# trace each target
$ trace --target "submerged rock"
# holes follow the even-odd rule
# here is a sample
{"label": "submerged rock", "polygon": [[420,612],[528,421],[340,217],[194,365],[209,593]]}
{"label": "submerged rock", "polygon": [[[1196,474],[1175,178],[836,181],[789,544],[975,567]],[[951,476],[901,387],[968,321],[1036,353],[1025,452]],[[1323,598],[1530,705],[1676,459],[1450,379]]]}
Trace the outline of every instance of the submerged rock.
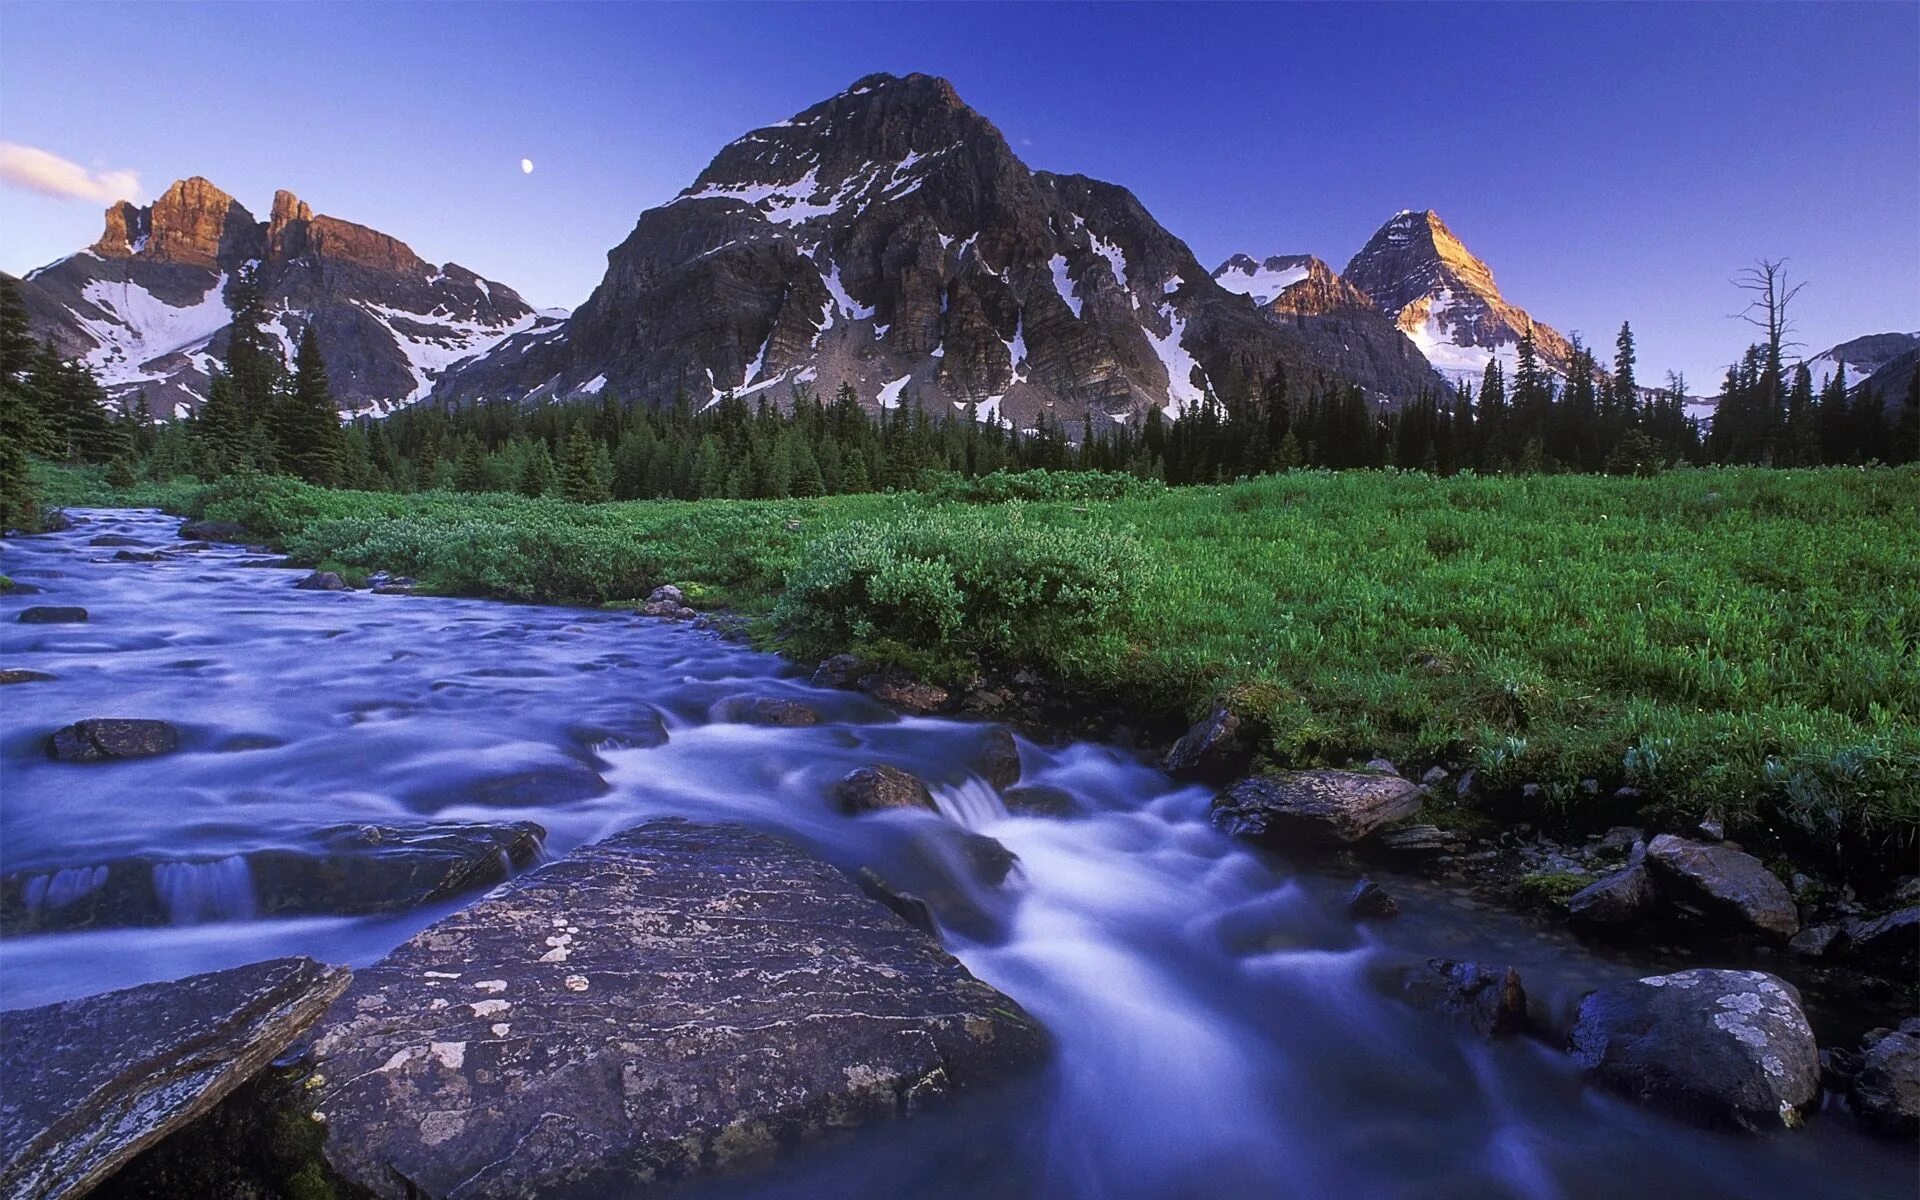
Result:
{"label": "submerged rock", "polygon": [[1432,1012],[1484,1036],[1500,1036],[1524,1030],[1527,1020],[1526,995],[1518,971],[1513,968],[1435,958],[1420,965],[1403,969],[1398,978],[1398,993],[1402,1000],[1415,1007]]}
{"label": "submerged rock", "polygon": [[1223,775],[1232,771],[1242,756],[1242,748],[1238,742],[1239,718],[1224,706],[1216,706],[1206,717],[1196,723],[1175,743],[1163,760],[1163,769],[1174,774],[1213,773]]}
{"label": "submerged rock", "polygon": [[1858,1068],[1853,1074],[1849,1094],[1853,1107],[1863,1122],[1886,1135],[1909,1138],[1920,1132],[1920,1018],[1904,1021],[1897,1031],[1877,1030],[1865,1036]]}
{"label": "submerged rock", "polygon": [[1019,815],[1068,819],[1084,815],[1084,808],[1077,798],[1064,789],[1047,785],[1020,785],[1002,791],[1002,800],[1009,812]]}
{"label": "submerged rock", "polygon": [[832,799],[841,810],[848,813],[859,813],[902,808],[920,808],[937,812],[937,807],[926,784],[916,776],[887,764],[875,764],[854,769],[832,787]]}
{"label": "submerged rock", "polygon": [[1697,843],[1669,834],[1658,835],[1648,844],[1645,860],[1663,886],[1682,897],[1693,900],[1709,914],[1768,937],[1786,940],[1799,930],[1800,923],[1797,907],[1787,887],[1754,857],[1730,845]]}
{"label": "submerged rock", "polygon": [[1594,991],[1582,1002],[1570,1039],[1570,1052],[1594,1080],[1637,1101],[1703,1123],[1755,1130],[1798,1123],[1798,1111],[1816,1096],[1820,1075],[1818,1049],[1794,987],[1772,975],[1756,971],[1696,969],[1624,983]]}
{"label": "submerged rock", "polygon": [[6,1103],[0,1106],[0,1193],[16,1200],[52,1200],[83,1195],[142,1150],[197,1118],[286,1049],[349,984],[351,972],[303,958],[284,958],[7,1014],[0,1026],[0,1061],[6,1081]]}
{"label": "submerged rock", "polygon": [[530,821],[499,825],[440,824],[407,828],[349,824],[319,831],[305,845],[252,851],[216,860],[189,861],[140,857],[66,867],[18,870],[0,877],[0,936],[59,930],[157,925],[236,917],[362,915],[399,910],[489,887],[536,863],[542,851],[546,830]]}
{"label": "submerged rock", "polygon": [[0,685],[11,685],[54,680],[55,676],[48,673],[23,668],[0,668]]}
{"label": "submerged rock", "polygon": [[822,720],[819,712],[811,706],[799,701],[777,696],[730,697],[719,705],[716,714],[718,720],[733,723],[779,727],[800,727],[816,725]]}
{"label": "submerged rock", "polygon": [[1413,814],[1421,805],[1421,788],[1409,780],[1368,771],[1324,770],[1270,772],[1243,780],[1213,801],[1213,821],[1229,833],[1260,842],[1282,842],[1294,839],[1342,843],[1355,843],[1380,827]]}
{"label": "submerged rock", "polygon": [[67,762],[98,762],[163,755],[178,749],[179,731],[167,722],[153,719],[95,718],[80,721],[56,731],[48,739],[47,747],[50,758]]}
{"label": "submerged rock", "polygon": [[89,613],[85,608],[76,606],[33,606],[22,610],[17,617],[18,623],[41,624],[86,623],[89,619]]}
{"label": "submerged rock", "polygon": [[744,828],[658,820],[584,848],[422,932],[360,976],[320,1028],[307,1101],[329,1126],[325,1159],[345,1181],[383,1197],[528,1196],[558,1189],[619,1195],[770,1156],[802,1138],[911,1112],[954,1090],[1000,1078],[1042,1057],[1045,1036],[1012,1001],[974,978],[931,939],[873,902],[836,871],[784,842]]}

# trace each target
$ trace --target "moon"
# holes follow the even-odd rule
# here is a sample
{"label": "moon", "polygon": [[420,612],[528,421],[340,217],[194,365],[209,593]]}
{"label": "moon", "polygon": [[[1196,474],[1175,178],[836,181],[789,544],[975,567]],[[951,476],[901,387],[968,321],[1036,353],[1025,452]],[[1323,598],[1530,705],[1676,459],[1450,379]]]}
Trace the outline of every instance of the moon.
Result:
{"label": "moon", "polygon": [[531,159],[523,158],[520,162],[520,166],[523,174],[531,174],[533,170],[533,163]]}

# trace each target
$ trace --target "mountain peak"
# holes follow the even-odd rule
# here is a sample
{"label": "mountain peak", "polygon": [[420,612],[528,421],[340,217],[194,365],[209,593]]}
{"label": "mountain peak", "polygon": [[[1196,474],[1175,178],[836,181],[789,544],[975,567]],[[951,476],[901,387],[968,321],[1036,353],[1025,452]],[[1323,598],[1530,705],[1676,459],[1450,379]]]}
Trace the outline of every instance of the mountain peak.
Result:
{"label": "mountain peak", "polygon": [[1531,330],[1542,358],[1551,366],[1563,370],[1573,350],[1567,338],[1504,299],[1487,264],[1466,247],[1434,210],[1402,210],[1384,223],[1347,265],[1344,276],[1408,334],[1442,373],[1457,381],[1476,380],[1488,362],[1498,359],[1511,365],[1521,336]]}
{"label": "mountain peak", "polygon": [[172,183],[152,205],[141,207],[122,201],[106,209],[104,234],[92,249],[104,257],[129,257],[138,255],[151,260],[213,268],[234,257],[257,256],[264,247],[259,229],[251,214],[232,197],[203,177],[195,176]]}

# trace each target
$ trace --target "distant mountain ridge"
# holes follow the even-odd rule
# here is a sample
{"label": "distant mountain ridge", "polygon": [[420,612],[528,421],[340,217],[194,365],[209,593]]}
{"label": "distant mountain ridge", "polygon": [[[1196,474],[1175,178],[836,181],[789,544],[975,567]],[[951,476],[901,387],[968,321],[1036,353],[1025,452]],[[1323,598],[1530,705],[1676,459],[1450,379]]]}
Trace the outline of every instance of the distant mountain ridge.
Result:
{"label": "distant mountain ridge", "polygon": [[90,366],[116,401],[143,395],[155,416],[196,411],[223,354],[230,317],[224,295],[242,271],[252,271],[268,303],[268,332],[279,341],[289,363],[303,329],[312,324],[328,364],[333,390],[344,410],[383,412],[424,398],[447,365],[553,319],[536,313],[511,289],[450,262],[443,267],[425,262],[402,241],[368,227],[316,213],[289,191],[276,192],[268,221],[259,221],[238,201],[202,177],[176,181],[150,206],[117,203],[106,210],[104,231],[94,246],[30,273],[19,284],[36,333]]}
{"label": "distant mountain ridge", "polygon": [[933,411],[969,410],[1029,428],[1037,419],[1131,421],[1156,408],[1177,416],[1205,393],[1283,370],[1300,383],[1352,379],[1381,401],[1406,400],[1441,383],[1414,353],[1386,363],[1338,363],[1326,349],[1345,340],[1346,317],[1271,321],[1212,279],[1183,242],[1161,227],[1127,189],[1083,177],[1030,170],[998,131],[939,78],[876,74],[788,119],[736,138],[676,199],[642,213],[629,237],[611,252],[603,282],[563,327],[516,336],[447,374],[433,394],[454,401],[592,396],[605,389],[658,405],[683,392],[702,405],[728,392],[754,397],[804,384],[826,397],[845,384],[870,406],[895,407],[912,397]]}

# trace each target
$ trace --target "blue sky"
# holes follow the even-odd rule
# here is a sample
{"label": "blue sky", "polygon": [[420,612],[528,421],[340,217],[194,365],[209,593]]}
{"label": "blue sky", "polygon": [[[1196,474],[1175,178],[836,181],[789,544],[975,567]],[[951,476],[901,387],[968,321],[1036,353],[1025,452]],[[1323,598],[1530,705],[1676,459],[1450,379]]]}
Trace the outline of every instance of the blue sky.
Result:
{"label": "blue sky", "polygon": [[135,173],[147,200],[178,176],[205,175],[264,217],[274,188],[290,188],[321,211],[395,234],[432,261],[456,260],[546,305],[578,305],[639,213],[685,187],[725,141],[796,112],[874,70],[939,73],[1000,127],[1029,165],[1124,183],[1210,267],[1231,253],[1316,253],[1339,267],[1396,209],[1433,207],[1492,267],[1505,294],[1541,319],[1607,347],[1622,318],[1634,322],[1645,376],[1678,367],[1703,391],[1748,339],[1729,278],[1757,256],[1784,257],[1807,284],[1796,315],[1810,352],[1858,333],[1920,329],[1920,4],[1150,5],[45,4],[11,0],[0,6],[0,140],[50,153],[109,180],[76,183],[67,199],[0,185],[0,268],[17,274],[92,242],[118,173]]}

